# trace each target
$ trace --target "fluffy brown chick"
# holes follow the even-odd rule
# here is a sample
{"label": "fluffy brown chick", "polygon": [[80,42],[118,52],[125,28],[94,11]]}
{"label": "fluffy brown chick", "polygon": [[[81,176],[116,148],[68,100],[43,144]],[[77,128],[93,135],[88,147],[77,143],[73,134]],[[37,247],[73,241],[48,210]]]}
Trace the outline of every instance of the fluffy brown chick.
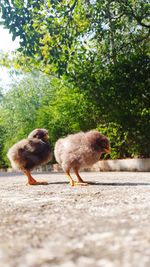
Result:
{"label": "fluffy brown chick", "polygon": [[[76,134],[68,135],[67,137],[59,139],[56,143],[55,146],[54,153],[56,160],[62,167],[64,171],[69,179],[71,186],[78,185],[88,185],[82,179],[79,174],[79,170],[81,167],[85,167],[90,166],[97,162],[99,160],[102,153],[110,153],[110,148],[109,141],[106,136],[104,136],[97,131],[96,130],[92,130],[88,132],[80,132]],[[74,181],[71,176],[70,173],[72,167],[77,177],[77,182]]]}
{"label": "fluffy brown chick", "polygon": [[47,184],[46,182],[38,182],[31,176],[30,172],[36,167],[40,165],[48,163],[52,158],[52,153],[50,145],[48,142],[48,131],[45,129],[35,129],[29,134],[27,139],[24,139],[18,142],[11,147],[8,152],[7,155],[10,161],[12,166],[14,169],[23,171],[24,173],[28,178],[28,184],[32,185]]}

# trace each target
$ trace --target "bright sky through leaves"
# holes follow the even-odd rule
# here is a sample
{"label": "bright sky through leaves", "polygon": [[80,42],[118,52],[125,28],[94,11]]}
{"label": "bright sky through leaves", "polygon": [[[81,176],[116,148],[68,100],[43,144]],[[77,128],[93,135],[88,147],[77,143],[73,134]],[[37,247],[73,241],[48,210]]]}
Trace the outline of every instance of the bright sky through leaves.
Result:
{"label": "bright sky through leaves", "polygon": [[9,31],[8,29],[4,29],[1,25],[0,27],[0,50],[4,51],[5,52],[12,51],[19,47],[19,42],[18,40],[12,41],[12,38],[10,33],[9,35]]}
{"label": "bright sky through leaves", "polygon": [[[9,35],[9,31],[8,29],[4,29],[1,25],[0,28],[0,51],[5,52],[9,52],[13,51],[17,48],[19,47],[19,42],[18,40],[12,41],[12,37],[10,33]],[[4,68],[0,68],[0,84],[2,81],[2,84],[8,84],[10,82],[11,78],[9,76],[8,71],[7,69],[3,67]]]}

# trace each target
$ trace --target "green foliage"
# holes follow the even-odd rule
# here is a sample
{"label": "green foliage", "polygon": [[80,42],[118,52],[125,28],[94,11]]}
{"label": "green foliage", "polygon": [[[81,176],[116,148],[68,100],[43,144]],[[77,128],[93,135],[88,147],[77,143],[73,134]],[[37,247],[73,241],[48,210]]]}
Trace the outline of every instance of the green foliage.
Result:
{"label": "green foliage", "polygon": [[41,108],[38,111],[38,121],[47,128],[48,128],[50,132],[50,137],[54,144],[60,136],[64,136],[70,133],[77,132],[81,130],[85,131],[91,128],[96,127],[96,118],[97,114],[94,106],[87,98],[86,94],[78,89],[72,87],[68,87],[68,84],[64,83],[55,93],[55,95],[48,103],[47,97],[43,100]]}
{"label": "green foliage", "polygon": [[75,74],[77,78],[76,85],[82,90],[86,91],[89,97],[94,103],[94,104],[99,110],[99,118],[97,118],[97,124],[109,125],[111,123],[119,125],[122,132],[117,132],[124,141],[124,133],[129,138],[125,139],[124,152],[119,144],[120,150],[121,150],[117,157],[142,156],[147,158],[150,154],[149,134],[150,130],[149,104],[150,94],[150,82],[149,78],[150,68],[150,61],[146,52],[139,51],[139,53],[135,54],[130,53],[130,57],[122,56],[121,55],[116,64],[109,64],[104,68],[98,69],[99,64],[96,64],[93,59],[86,69],[80,65],[80,73],[77,69]]}
{"label": "green foliage", "polygon": [[35,128],[47,128],[49,131],[50,140],[53,146],[57,139],[61,136],[71,133],[89,129],[96,127],[96,116],[98,116],[92,103],[89,102],[85,93],[74,87],[69,87],[67,82],[54,77],[50,79],[43,75],[38,75],[37,73],[33,75],[27,75],[20,80],[17,85],[15,82],[11,89],[4,96],[0,108],[0,132],[4,131],[3,135],[1,135],[1,144],[0,165],[3,165],[3,161],[7,166],[8,162],[6,156],[8,148],[21,139],[25,138]]}
{"label": "green foliage", "polygon": [[[56,78],[43,78],[47,82],[36,87],[37,77],[18,85],[6,94],[2,108],[3,124],[5,120],[6,133],[10,137],[16,132],[16,139],[22,138],[34,127],[45,127],[49,129],[51,139],[53,143],[61,136],[74,132],[98,127],[102,132],[110,137],[113,158],[130,157],[146,157],[150,156],[149,134],[150,130],[150,111],[149,107],[150,91],[149,72],[150,74],[149,41],[150,26],[149,21],[149,0],[117,0],[113,1],[107,0],[97,1],[78,0],[62,1],[3,1],[0,4],[3,22],[13,35],[13,38],[20,36],[20,50],[10,58],[6,55],[1,56],[0,64],[28,71],[36,69]],[[13,124],[15,130],[10,131],[8,125]]]}
{"label": "green foliage", "polygon": [[39,109],[40,101],[43,95],[43,86],[45,90],[47,90],[48,82],[49,80],[44,76],[39,77],[36,75],[32,76],[28,75],[27,78],[23,78],[17,85],[17,81],[13,84],[11,90],[5,93],[3,97],[3,101],[1,102],[0,111],[0,125],[1,129],[3,129],[5,133],[3,141],[3,150],[4,160],[6,160],[6,153],[9,147],[17,141],[27,136],[29,132],[33,130],[37,126],[35,125],[36,117],[36,111]]}
{"label": "green foliage", "polygon": [[138,46],[148,45],[149,27],[149,0],[126,1],[118,0],[112,1],[108,0],[96,1],[79,0],[59,1],[45,1],[41,0],[23,1],[8,1],[2,0],[0,6],[2,14],[3,23],[10,31],[13,35],[14,40],[18,35],[21,41],[19,50],[30,59],[32,64],[33,58],[37,67],[47,73],[57,72],[60,75],[69,72],[68,67],[77,55],[83,61],[87,60],[90,56],[94,56],[96,50],[102,51],[102,60],[106,62],[116,62],[119,55],[127,54],[134,50]]}

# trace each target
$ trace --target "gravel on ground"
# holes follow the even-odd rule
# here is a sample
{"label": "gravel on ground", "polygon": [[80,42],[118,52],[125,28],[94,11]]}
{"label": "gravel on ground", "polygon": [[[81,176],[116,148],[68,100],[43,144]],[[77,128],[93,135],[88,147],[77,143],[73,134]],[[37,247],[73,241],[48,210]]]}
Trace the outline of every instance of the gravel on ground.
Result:
{"label": "gravel on ground", "polygon": [[79,186],[71,187],[68,183],[67,179],[63,173],[34,173],[34,177],[38,180],[43,180],[48,181],[48,185],[30,186],[26,186],[27,179],[21,174],[0,173],[0,267],[108,267],[150,267],[150,173],[146,172],[83,172],[81,175],[83,179],[92,183],[87,186]]}

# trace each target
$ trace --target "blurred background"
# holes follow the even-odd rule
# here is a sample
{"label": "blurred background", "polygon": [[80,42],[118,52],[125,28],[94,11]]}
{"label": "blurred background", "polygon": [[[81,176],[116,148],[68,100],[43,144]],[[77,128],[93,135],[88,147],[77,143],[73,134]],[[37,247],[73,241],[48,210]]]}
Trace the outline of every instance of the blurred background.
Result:
{"label": "blurred background", "polygon": [[127,1],[116,0],[94,1],[83,0],[57,1],[31,0],[33,1],[1,1],[0,6],[0,113],[0,168],[9,167],[6,154],[10,146],[19,140],[25,137],[35,128],[48,128],[51,143],[54,145],[57,139],[68,134],[93,129],[97,129],[109,137],[112,149],[111,158],[143,158],[150,157],[149,135],[150,131],[150,60],[149,56],[150,52],[149,37],[150,32],[149,15],[149,4],[147,0]]}

